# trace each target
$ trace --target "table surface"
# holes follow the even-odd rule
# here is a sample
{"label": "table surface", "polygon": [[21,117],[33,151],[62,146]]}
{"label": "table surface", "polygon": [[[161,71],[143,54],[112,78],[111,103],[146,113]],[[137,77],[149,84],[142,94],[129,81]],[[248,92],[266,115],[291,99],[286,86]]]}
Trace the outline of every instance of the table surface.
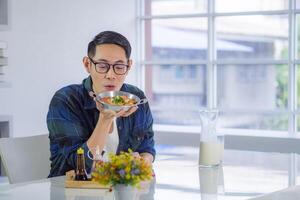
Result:
{"label": "table surface", "polygon": [[[249,199],[252,197],[256,200],[283,199],[295,200],[300,198],[300,187],[295,187],[286,189],[280,192],[277,192],[263,196],[252,189],[247,190],[246,187],[241,187],[241,190],[237,191],[226,191],[225,189],[226,181],[224,181],[224,170],[227,167],[211,168],[200,168],[196,166],[177,166],[165,165],[155,165],[156,177],[153,181],[143,184],[141,189],[139,190],[134,198],[136,200],[148,200],[183,199],[188,200],[192,199],[213,200],[224,200]],[[41,180],[18,184],[4,185],[0,187],[0,199],[3,200],[32,199],[55,200],[71,199],[82,200],[98,199],[105,200],[114,200],[114,193],[104,189],[76,189],[64,188],[64,182],[65,176]],[[241,186],[246,183],[240,182]],[[186,176],[186,178],[182,178],[182,176]]]}
{"label": "table surface", "polygon": [[[280,184],[275,185],[273,180],[277,173],[267,174],[258,169],[253,169],[240,166],[232,166],[226,165],[213,168],[204,168],[198,167],[196,158],[189,159],[189,153],[183,156],[171,155],[158,156],[153,166],[156,175],[155,179],[150,182],[142,184],[142,188],[138,190],[135,196],[130,200],[189,200],[199,199],[204,200],[242,200],[249,199],[258,200],[281,199],[297,200],[300,199],[300,186],[293,187],[285,189],[285,185],[278,181]],[[115,191],[110,191],[103,189],[72,189],[63,187],[65,176],[40,180],[18,184],[4,185],[0,186],[0,200],[38,199],[49,200],[97,200],[114,200]],[[277,190],[282,190],[278,192],[273,192]]]}

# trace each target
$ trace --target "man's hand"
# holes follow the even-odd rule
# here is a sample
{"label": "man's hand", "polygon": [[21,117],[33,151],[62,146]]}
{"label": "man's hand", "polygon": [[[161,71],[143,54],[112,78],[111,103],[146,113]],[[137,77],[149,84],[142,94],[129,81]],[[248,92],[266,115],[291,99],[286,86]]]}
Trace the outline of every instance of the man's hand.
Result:
{"label": "man's hand", "polygon": [[135,107],[132,107],[126,111],[124,110],[122,110],[117,113],[117,117],[127,117],[131,115],[133,113],[138,109],[138,106],[133,106]]}
{"label": "man's hand", "polygon": [[146,152],[144,153],[133,152],[133,156],[139,158],[143,159],[144,160],[151,166],[152,166],[153,158],[152,154]]}
{"label": "man's hand", "polygon": [[146,153],[141,153],[140,156],[150,165],[152,165],[154,159],[152,155],[152,154],[145,152]]}
{"label": "man's hand", "polygon": [[113,120],[114,116],[115,118],[117,114],[116,112],[112,110],[104,109],[103,105],[95,99],[94,100],[96,104],[97,109],[99,110],[101,114],[100,117],[104,120]]}

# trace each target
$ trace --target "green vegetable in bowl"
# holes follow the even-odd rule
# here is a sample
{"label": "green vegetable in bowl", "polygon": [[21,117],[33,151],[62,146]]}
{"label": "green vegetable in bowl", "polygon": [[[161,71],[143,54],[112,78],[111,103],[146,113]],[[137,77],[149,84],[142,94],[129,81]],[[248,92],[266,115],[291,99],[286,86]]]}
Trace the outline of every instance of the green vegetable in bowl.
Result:
{"label": "green vegetable in bowl", "polygon": [[112,98],[112,103],[113,103],[117,105],[124,105],[125,101],[124,100],[121,96],[118,95]]}

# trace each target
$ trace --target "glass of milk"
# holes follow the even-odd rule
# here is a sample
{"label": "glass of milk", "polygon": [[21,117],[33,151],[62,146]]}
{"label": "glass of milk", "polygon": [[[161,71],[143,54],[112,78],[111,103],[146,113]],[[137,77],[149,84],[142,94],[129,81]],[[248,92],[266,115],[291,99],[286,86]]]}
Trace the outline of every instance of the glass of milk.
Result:
{"label": "glass of milk", "polygon": [[199,165],[205,167],[210,167],[217,166],[222,163],[223,154],[224,148],[224,135],[217,133],[216,128],[217,120],[219,111],[215,109],[208,109],[210,110],[206,110],[200,111],[201,125],[200,143],[199,156]]}

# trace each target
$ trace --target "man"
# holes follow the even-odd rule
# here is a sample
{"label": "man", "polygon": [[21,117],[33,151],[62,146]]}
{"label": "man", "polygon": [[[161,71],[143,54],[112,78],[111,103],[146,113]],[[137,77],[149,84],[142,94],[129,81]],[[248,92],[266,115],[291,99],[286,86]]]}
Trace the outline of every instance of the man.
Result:
{"label": "man", "polygon": [[[129,41],[121,34],[111,31],[105,31],[98,34],[88,45],[88,55],[83,58],[83,65],[90,76],[83,80],[82,84],[78,85],[71,85],[63,88],[56,92],[50,103],[47,119],[47,124],[49,132],[51,157],[51,169],[49,177],[64,175],[68,171],[76,168],[76,151],[80,146],[85,150],[85,154],[90,150],[94,155],[96,146],[103,150],[110,147],[110,151],[117,153],[121,151],[127,151],[129,147],[149,163],[153,163],[155,153],[152,126],[153,120],[148,103],[131,108],[128,111],[122,110],[118,112],[103,109],[102,105],[95,101],[90,94],[97,94],[106,91],[124,91],[134,94],[140,98],[145,98],[144,94],[141,90],[134,86],[124,83],[126,77],[132,66],[132,60],[130,59],[131,49]],[[87,169],[91,169],[92,161],[86,157],[86,163]]]}

